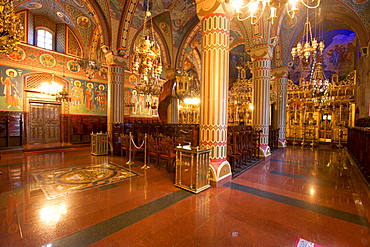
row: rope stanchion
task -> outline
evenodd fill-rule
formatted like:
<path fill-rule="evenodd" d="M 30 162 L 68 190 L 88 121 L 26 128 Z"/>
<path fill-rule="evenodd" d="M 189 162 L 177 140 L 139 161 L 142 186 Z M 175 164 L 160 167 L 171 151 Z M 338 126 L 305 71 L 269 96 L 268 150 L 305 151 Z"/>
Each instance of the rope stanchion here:
<path fill-rule="evenodd" d="M 130 141 L 129 142 L 129 159 L 126 164 L 129 165 L 133 165 L 134 163 L 135 162 L 130 159 L 132 159 L 131 157 L 132 149 L 131 142 L 138 151 L 144 147 L 144 165 L 140 168 L 142 169 L 146 169 L 151 167 L 148 165 L 147 164 L 147 144 L 146 146 L 147 140 L 147 135 L 145 132 L 144 141 L 140 144 L 142 145 L 138 146 L 136 145 L 134 140 L 133 139 L 132 132 L 130 132 L 129 137 Z"/>
<path fill-rule="evenodd" d="M 129 159 L 126 164 L 130 166 L 131 165 L 135 164 L 134 163 L 131 159 L 131 144 L 132 134 L 130 131 L 129 136 L 129 152 L 128 156 L 129 154 Z"/>
<path fill-rule="evenodd" d="M 147 164 L 147 133 L 145 133 L 144 140 L 144 165 L 140 168 L 143 169 L 147 169 L 151 167 L 148 165 Z"/>

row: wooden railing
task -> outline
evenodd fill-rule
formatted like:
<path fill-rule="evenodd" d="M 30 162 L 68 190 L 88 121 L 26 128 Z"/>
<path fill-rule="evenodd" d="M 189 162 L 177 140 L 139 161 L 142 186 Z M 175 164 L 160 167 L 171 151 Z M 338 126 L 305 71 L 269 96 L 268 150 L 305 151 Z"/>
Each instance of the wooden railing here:
<path fill-rule="evenodd" d="M 0 112 L 0 148 L 6 148 L 16 146 L 22 146 L 23 142 L 23 113 L 21 112 Z"/>
<path fill-rule="evenodd" d="M 239 126 L 228 126 L 227 149 L 227 159 L 230 164 L 233 174 L 233 175 L 249 167 L 259 160 L 259 151 L 260 139 L 261 131 L 253 130 L 251 126 Z"/>
<path fill-rule="evenodd" d="M 269 131 L 269 139 L 268 144 L 270 148 L 271 152 L 277 151 L 279 147 L 278 146 L 279 130 L 279 128 L 271 128 L 270 126 Z"/>
<path fill-rule="evenodd" d="M 70 141 L 72 143 L 89 143 L 91 139 L 91 133 L 95 133 L 99 132 L 106 133 L 107 131 L 107 118 L 106 116 L 78 115 L 74 115 L 70 116 L 70 131 L 69 129 Z"/>
<path fill-rule="evenodd" d="M 370 183 L 370 127 L 359 127 L 348 127 L 348 132 L 347 149 L 358 167 L 361 172 L 367 181 Z"/>
<path fill-rule="evenodd" d="M 199 146 L 199 125 L 193 124 L 173 124 L 151 123 L 125 123 L 123 124 L 115 124 L 113 127 L 113 132 L 112 139 L 114 154 L 119 156 L 121 151 L 120 145 L 121 147 L 120 137 L 122 134 L 129 135 L 131 132 L 135 139 L 141 134 L 145 134 L 146 133 L 155 136 L 170 136 L 175 142 L 181 140 L 182 144 L 186 144 L 191 143 L 191 146 Z"/>

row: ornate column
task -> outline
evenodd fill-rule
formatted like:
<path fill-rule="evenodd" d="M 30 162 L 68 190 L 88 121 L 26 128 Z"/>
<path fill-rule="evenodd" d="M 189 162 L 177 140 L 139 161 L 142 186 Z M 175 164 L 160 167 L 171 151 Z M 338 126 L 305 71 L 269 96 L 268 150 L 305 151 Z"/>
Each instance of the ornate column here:
<path fill-rule="evenodd" d="M 282 67 L 277 67 L 272 70 L 272 74 L 273 74 L 277 92 L 276 111 L 276 122 L 275 120 L 276 125 L 275 127 L 279 128 L 279 137 L 278 139 L 279 143 L 279 147 L 286 147 L 286 113 L 287 109 L 286 108 L 287 98 L 288 70 L 287 66 L 280 66 Z"/>
<path fill-rule="evenodd" d="M 113 132 L 113 128 L 115 124 L 124 123 L 124 66 L 118 64 L 122 58 L 113 54 L 111 52 L 106 54 L 106 59 L 108 66 L 108 105 L 107 109 L 108 129 L 108 133 L 111 139 Z"/>
<path fill-rule="evenodd" d="M 255 45 L 257 46 L 252 47 L 251 52 L 251 56 L 253 64 L 252 67 L 253 78 L 252 93 L 252 104 L 254 108 L 252 115 L 252 125 L 255 130 L 260 130 L 262 131 L 260 139 L 259 156 L 266 157 L 271 155 L 270 148 L 268 145 L 269 133 L 270 94 L 270 76 L 271 68 L 272 48 L 267 44 Z"/>
<path fill-rule="evenodd" d="M 211 173 L 210 178 L 213 185 L 221 180 L 225 181 L 231 178 L 231 168 L 227 159 L 227 120 L 229 69 L 229 42 L 230 20 L 230 12 L 228 10 L 228 5 L 222 1 L 214 0 L 198 0 L 196 5 L 198 17 L 201 21 L 203 35 L 202 40 L 202 74 L 201 89 L 200 122 L 200 145 L 202 149 L 210 148 Z"/>

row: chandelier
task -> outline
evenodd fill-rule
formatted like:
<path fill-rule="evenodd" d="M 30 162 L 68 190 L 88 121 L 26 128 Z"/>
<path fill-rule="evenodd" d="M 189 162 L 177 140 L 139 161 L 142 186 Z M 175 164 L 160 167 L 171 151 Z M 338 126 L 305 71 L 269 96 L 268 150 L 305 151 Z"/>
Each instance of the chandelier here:
<path fill-rule="evenodd" d="M 243 0 L 231 0 L 231 6 L 235 9 L 238 20 L 243 21 L 249 19 L 251 20 L 251 24 L 255 24 L 259 21 L 263 14 L 266 8 L 269 7 L 270 9 L 270 15 L 268 19 L 273 25 L 275 19 L 277 19 L 277 8 L 285 4 L 286 9 L 288 14 L 290 18 L 294 18 L 295 14 L 298 10 L 297 4 L 300 2 L 307 8 L 317 8 L 320 4 L 321 0 Z"/>
<path fill-rule="evenodd" d="M 50 82 L 43 82 L 39 88 L 39 91 L 42 93 L 49 95 L 57 95 L 58 93 L 58 92 L 62 91 L 63 87 L 64 86 L 60 84 L 56 82 L 55 83 L 54 74 L 52 74 L 52 78 Z"/>
<path fill-rule="evenodd" d="M 13 0 L 0 0 L 0 52 L 3 53 L 9 54 L 13 51 L 17 49 L 16 46 L 24 37 L 24 29 L 20 19 L 15 13 L 13 6 Z"/>
<path fill-rule="evenodd" d="M 159 95 L 162 91 L 162 83 L 160 79 L 160 76 L 162 72 L 162 64 L 160 55 L 161 51 L 159 46 L 154 37 L 153 23 L 152 22 L 151 13 L 149 10 L 149 0 L 148 0 L 147 7 L 145 14 L 142 35 L 139 39 L 138 44 L 134 46 L 132 62 L 132 73 L 139 74 L 140 78 L 136 83 L 136 88 L 138 92 L 147 95 Z M 150 23 L 148 22 L 148 18 L 150 18 Z"/>
<path fill-rule="evenodd" d="M 41 93 L 48 95 L 55 96 L 55 100 L 61 102 L 69 102 L 71 101 L 71 97 L 70 97 L 66 88 L 61 84 L 57 82 L 55 82 L 55 78 L 54 74 L 52 74 L 51 81 L 45 82 L 42 83 L 38 89 Z"/>
<path fill-rule="evenodd" d="M 93 59 L 90 57 L 82 57 L 84 58 L 78 57 L 76 54 L 75 61 L 78 63 L 82 70 L 86 71 L 85 72 L 86 77 L 91 80 L 94 76 L 96 73 L 100 71 L 101 65 L 100 59 Z M 85 51 L 84 54 L 87 54 L 88 52 L 89 51 Z M 98 50 L 98 54 L 99 56 L 99 52 Z M 77 55 L 77 52 L 76 53 Z"/>
<path fill-rule="evenodd" d="M 308 63 L 310 58 L 316 58 L 316 56 L 322 56 L 322 53 L 325 47 L 325 45 L 323 41 L 318 42 L 317 39 L 312 37 L 312 29 L 311 24 L 308 19 L 308 14 L 307 17 L 304 27 L 304 31 L 302 39 L 297 44 L 297 46 L 292 48 L 291 53 L 293 60 L 297 58 L 298 58 L 303 61 L 303 58 L 306 63 Z"/>

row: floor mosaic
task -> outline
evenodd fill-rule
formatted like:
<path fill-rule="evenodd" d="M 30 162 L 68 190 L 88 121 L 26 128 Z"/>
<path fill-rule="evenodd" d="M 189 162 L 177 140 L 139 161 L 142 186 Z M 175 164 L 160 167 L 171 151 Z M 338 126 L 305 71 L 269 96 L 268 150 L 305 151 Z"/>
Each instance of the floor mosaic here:
<path fill-rule="evenodd" d="M 121 181 L 130 178 L 140 176 L 140 174 L 125 168 L 109 162 L 110 163 L 103 163 L 88 165 L 80 165 L 62 169 L 34 174 L 33 175 L 45 195 L 49 199 L 56 198 L 67 194 L 76 192 Z"/>

